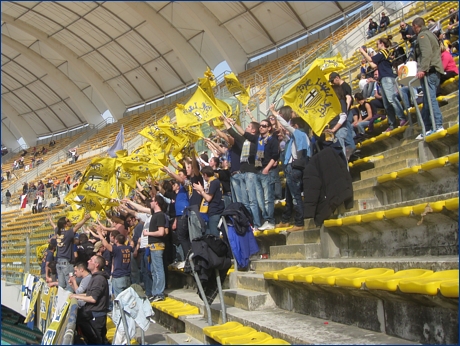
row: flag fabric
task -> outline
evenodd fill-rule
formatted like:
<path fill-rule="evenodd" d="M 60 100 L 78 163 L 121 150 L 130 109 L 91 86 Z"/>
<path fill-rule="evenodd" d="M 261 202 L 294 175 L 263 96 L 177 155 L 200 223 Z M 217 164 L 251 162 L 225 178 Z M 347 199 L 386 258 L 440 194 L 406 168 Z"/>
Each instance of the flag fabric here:
<path fill-rule="evenodd" d="M 215 86 L 217 85 L 216 82 L 215 77 L 213 73 L 209 67 L 207 67 L 207 69 L 204 73 L 204 77 L 208 79 L 210 83 L 211 88 L 217 87 Z"/>
<path fill-rule="evenodd" d="M 343 62 L 343 60 L 340 53 L 339 52 L 336 56 L 327 58 L 319 58 L 315 59 L 311 66 L 309 70 L 309 72 L 317 66 L 318 66 L 324 74 L 326 78 L 328 74 L 329 74 L 334 71 L 337 71 L 345 68 L 345 66 Z"/>
<path fill-rule="evenodd" d="M 286 105 L 291 106 L 293 110 L 307 122 L 315 133 L 319 136 L 328 123 L 336 116 L 341 113 L 341 107 L 340 102 L 332 88 L 324 76 L 323 72 L 320 70 L 319 66 L 316 66 L 310 70 L 294 85 L 282 96 Z"/>
<path fill-rule="evenodd" d="M 70 211 L 68 211 L 66 215 L 69 220 L 70 220 L 72 224 L 75 224 L 82 220 L 85 214 L 85 209 L 83 208 L 79 208 L 78 210 Z"/>
<path fill-rule="evenodd" d="M 116 137 L 114 144 L 109 148 L 107 152 L 110 157 L 114 158 L 118 157 L 116 155 L 116 151 L 121 150 L 123 150 L 124 134 L 124 128 L 122 124 L 119 132 Z"/>
<path fill-rule="evenodd" d="M 247 105 L 249 101 L 250 97 L 249 93 L 250 87 L 244 88 L 238 80 L 235 74 L 233 72 L 231 73 L 224 76 L 224 77 L 227 88 L 243 105 Z"/>
<path fill-rule="evenodd" d="M 213 90 L 213 89 L 211 86 L 210 80 L 207 78 L 198 78 L 198 85 L 209 97 L 214 103 L 215 101 L 215 96 Z"/>
<path fill-rule="evenodd" d="M 209 97 L 199 86 L 198 87 L 194 94 L 186 104 L 182 105 L 178 104 L 175 110 L 177 124 L 179 128 L 199 125 L 209 121 L 222 115 L 222 111 Z"/>

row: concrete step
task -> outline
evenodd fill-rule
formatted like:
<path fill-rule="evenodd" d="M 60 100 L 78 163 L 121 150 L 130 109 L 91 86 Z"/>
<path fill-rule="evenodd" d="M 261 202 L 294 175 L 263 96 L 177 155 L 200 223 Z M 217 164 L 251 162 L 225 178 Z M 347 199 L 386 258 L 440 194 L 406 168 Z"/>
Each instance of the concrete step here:
<path fill-rule="evenodd" d="M 176 334 L 166 334 L 166 340 L 169 345 L 203 345 L 204 343 L 186 333 L 178 333 Z"/>
<path fill-rule="evenodd" d="M 270 259 L 253 261 L 253 265 L 256 273 L 262 274 L 267 271 L 280 270 L 284 268 L 299 265 L 304 267 L 311 266 L 316 266 L 322 268 L 331 266 L 340 268 L 357 267 L 365 269 L 370 269 L 380 267 L 393 269 L 396 271 L 415 268 L 420 269 L 429 269 L 435 271 L 454 269 L 458 269 L 459 261 L 459 256 L 434 256 L 390 257 L 358 258 L 344 258 L 322 259 L 296 260 L 274 260 Z"/>
<path fill-rule="evenodd" d="M 270 247 L 270 258 L 279 260 L 290 259 L 296 259 L 321 258 L 321 244 L 315 244 L 298 244 L 294 245 L 274 246 Z"/>
<path fill-rule="evenodd" d="M 231 289 L 223 290 L 225 304 L 229 306 L 233 306 L 244 310 L 253 311 L 262 309 L 268 307 L 273 307 L 274 303 L 269 294 L 267 293 L 259 292 L 238 288 L 236 289 Z"/>
<path fill-rule="evenodd" d="M 263 314 L 259 311 L 248 311 L 230 306 L 227 310 L 227 321 L 236 321 L 244 325 L 269 334 L 275 338 L 281 338 L 293 344 L 415 344 L 413 342 L 372 331 L 358 328 L 358 327 L 337 323 L 277 308 L 270 308 L 263 310 Z M 193 338 L 200 342 L 207 343 L 211 341 L 203 335 L 202 329 L 208 325 L 204 318 L 186 320 L 185 325 L 186 333 Z M 213 319 L 213 324 L 221 324 L 222 320 L 220 317 L 220 305 L 214 303 L 211 307 Z M 199 298 L 195 297 L 196 303 L 198 303 Z"/>
<path fill-rule="evenodd" d="M 376 177 L 372 177 L 374 178 L 363 179 L 352 183 L 354 191 L 359 189 L 376 186 L 377 184 L 377 179 Z"/>
<path fill-rule="evenodd" d="M 235 285 L 229 288 L 237 288 L 249 290 L 257 292 L 264 292 L 264 293 L 268 291 L 268 282 L 264 279 L 263 275 L 252 272 L 239 272 L 237 271 L 230 274 L 230 282 L 233 282 L 233 275 L 235 278 Z"/>
<path fill-rule="evenodd" d="M 412 166 L 418 164 L 418 159 L 406 159 L 399 161 L 388 165 L 377 168 L 375 168 L 361 172 L 361 179 L 367 179 L 377 177 L 384 174 L 389 173 Z"/>
<path fill-rule="evenodd" d="M 315 228 L 317 229 L 313 229 L 305 231 L 289 232 L 287 235 L 286 241 L 286 245 L 295 245 L 299 244 L 316 243 L 320 243 L 320 235 L 319 228 Z"/>
<path fill-rule="evenodd" d="M 375 161 L 374 166 L 376 169 L 382 167 L 386 166 L 393 163 L 398 162 L 405 159 L 418 159 L 418 147 L 410 149 L 402 149 L 397 153 L 388 157 L 384 155 L 385 157 L 384 159 Z"/>
<path fill-rule="evenodd" d="M 375 198 L 376 196 L 375 192 L 374 187 L 365 187 L 367 188 L 358 189 L 354 189 L 353 194 L 354 201 L 355 200 L 359 200 L 366 199 L 366 200 Z"/>

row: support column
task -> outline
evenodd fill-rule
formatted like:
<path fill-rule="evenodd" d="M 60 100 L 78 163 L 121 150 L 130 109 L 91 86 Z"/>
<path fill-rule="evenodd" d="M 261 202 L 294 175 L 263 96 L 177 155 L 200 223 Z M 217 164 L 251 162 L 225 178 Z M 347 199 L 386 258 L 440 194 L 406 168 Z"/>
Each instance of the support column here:
<path fill-rule="evenodd" d="M 2 98 L 1 106 L 2 108 L 2 113 L 5 114 L 21 135 L 26 144 L 30 147 L 36 146 L 37 140 L 37 135 L 30 125 L 20 116 L 16 109 L 11 106 L 6 100 Z M 4 125 L 2 123 L 2 131 Z M 2 141 L 3 139 L 3 132 L 2 134 Z M 15 147 L 11 148 L 15 150 Z"/>

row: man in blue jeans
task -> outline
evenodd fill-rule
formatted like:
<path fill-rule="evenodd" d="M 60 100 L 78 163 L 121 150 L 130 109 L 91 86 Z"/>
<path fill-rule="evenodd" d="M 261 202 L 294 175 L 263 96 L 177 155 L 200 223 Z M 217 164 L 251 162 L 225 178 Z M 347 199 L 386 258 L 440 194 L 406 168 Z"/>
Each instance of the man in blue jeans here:
<path fill-rule="evenodd" d="M 102 229 L 98 227 L 97 230 L 102 243 L 106 249 L 113 253 L 112 287 L 113 287 L 114 298 L 131 285 L 131 254 L 133 251 L 133 243 L 131 239 L 130 245 L 124 245 L 126 240 L 125 236 L 119 233 L 115 238 L 115 244 L 113 245 L 107 242 L 102 233 Z"/>
<path fill-rule="evenodd" d="M 421 87 L 423 91 L 423 107 L 421 113 L 422 119 L 425 126 L 426 134 L 421 134 L 415 138 L 419 140 L 432 134 L 443 130 L 443 120 L 439 105 L 436 99 L 436 91 L 440 83 L 440 75 L 444 74 L 444 70 L 441 59 L 440 47 L 436 37 L 426 26 L 423 18 L 419 17 L 413 20 L 412 27 L 417 35 L 417 39 L 415 47 L 415 51 L 417 62 L 417 77 L 420 79 Z M 433 125 L 428 104 L 432 104 L 433 117 L 435 122 Z M 427 91 L 426 83 L 428 87 Z"/>
<path fill-rule="evenodd" d="M 275 164 L 279 158 L 279 141 L 277 136 L 270 136 L 271 124 L 268 118 L 260 122 L 259 129 L 259 136 L 246 132 L 244 133 L 244 137 L 248 140 L 257 145 L 257 148 L 255 162 L 255 167 L 257 171 L 256 189 L 257 199 L 259 203 L 259 207 L 262 211 L 262 216 L 265 222 L 258 230 L 269 230 L 275 228 L 274 207 L 274 182 L 270 175 L 270 170 L 274 168 Z"/>
<path fill-rule="evenodd" d="M 165 275 L 163 263 L 163 254 L 165 247 L 164 236 L 165 238 L 165 230 L 167 226 L 167 221 L 166 214 L 163 212 L 167 209 L 167 205 L 163 198 L 159 195 L 155 195 L 152 199 L 147 201 L 150 205 L 152 212 L 152 216 L 150 222 L 148 231 L 144 229 L 143 234 L 144 236 L 148 236 L 148 242 L 150 249 L 151 264 L 150 262 L 152 277 L 152 288 L 151 295 L 154 298 L 149 301 L 160 301 L 164 300 L 165 279 Z"/>
<path fill-rule="evenodd" d="M 252 214 L 254 225 L 254 230 L 257 230 L 262 225 L 260 215 L 257 197 L 257 191 L 256 187 L 257 177 L 257 171 L 255 167 L 255 160 L 257 148 L 257 145 L 246 139 L 242 136 L 246 132 L 258 137 L 259 131 L 259 123 L 255 122 L 250 122 L 244 131 L 233 119 L 224 118 L 224 123 L 229 133 L 234 139 L 234 146 L 238 148 L 237 152 L 239 152 L 240 170 L 232 173 L 231 180 L 233 180 L 232 189 L 235 184 L 238 187 L 234 190 L 236 197 L 236 201 L 242 203 Z"/>

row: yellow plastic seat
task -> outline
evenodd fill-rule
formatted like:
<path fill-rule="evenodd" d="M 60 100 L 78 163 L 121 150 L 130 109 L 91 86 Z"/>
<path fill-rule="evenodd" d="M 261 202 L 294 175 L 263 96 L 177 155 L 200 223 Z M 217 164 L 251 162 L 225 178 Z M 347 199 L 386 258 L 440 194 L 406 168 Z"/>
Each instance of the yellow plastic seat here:
<path fill-rule="evenodd" d="M 342 224 L 343 226 L 355 224 L 361 223 L 362 217 L 361 215 L 352 215 L 354 216 L 350 216 L 342 218 Z"/>
<path fill-rule="evenodd" d="M 450 164 L 454 164 L 457 163 L 458 165 L 459 158 L 459 154 L 457 151 L 456 153 L 448 155 L 447 157 Z"/>
<path fill-rule="evenodd" d="M 458 212 L 459 208 L 459 199 L 458 197 L 446 200 L 445 201 L 445 206 L 447 210 Z"/>
<path fill-rule="evenodd" d="M 277 229 L 273 229 L 271 230 L 265 230 L 263 231 L 263 235 L 269 235 L 278 234 L 282 231 L 284 230 Z"/>
<path fill-rule="evenodd" d="M 297 271 L 288 273 L 290 272 L 280 273 L 278 276 L 278 280 L 281 281 L 290 281 L 290 282 L 294 281 L 294 275 L 303 274 L 314 273 L 312 272 L 317 271 L 321 269 L 319 267 L 315 267 L 311 266 L 309 267 L 303 267 L 302 270 Z"/>
<path fill-rule="evenodd" d="M 231 330 L 239 327 L 243 327 L 244 326 L 240 323 L 235 321 L 231 321 L 224 324 L 205 327 L 203 329 L 204 334 L 212 338 L 213 333 L 216 332 L 226 330 Z"/>
<path fill-rule="evenodd" d="M 450 298 L 458 298 L 459 296 L 459 280 L 457 277 L 457 279 L 446 281 L 440 284 L 440 293 L 444 296 Z"/>
<path fill-rule="evenodd" d="M 257 231 L 259 230 L 253 232 L 253 233 L 255 237 L 258 237 L 262 235 L 263 234 L 262 231 Z"/>
<path fill-rule="evenodd" d="M 402 127 L 395 128 L 395 129 L 389 132 L 388 133 L 388 134 L 390 137 L 396 135 L 405 131 L 406 130 L 406 126 L 402 126 Z"/>
<path fill-rule="evenodd" d="M 268 334 L 264 332 L 257 332 L 253 333 L 249 334 L 251 335 L 247 335 L 239 337 L 238 336 L 222 339 L 222 344 L 225 345 L 249 345 L 256 344 L 256 345 L 260 344 L 265 341 L 269 341 L 273 339 L 273 337 Z"/>
<path fill-rule="evenodd" d="M 423 203 L 416 205 L 411 208 L 414 210 L 412 210 L 415 215 L 420 215 L 425 212 L 427 206 L 429 205 L 433 211 L 434 212 L 441 212 L 443 208 L 445 205 L 445 201 L 438 201 L 434 202 L 428 203 Z"/>
<path fill-rule="evenodd" d="M 350 275 L 357 274 L 363 271 L 364 271 L 364 269 L 351 267 L 352 268 L 346 268 L 339 271 L 331 272 L 332 273 L 319 274 L 313 275 L 312 280 L 313 284 L 318 284 L 334 286 L 335 285 L 336 277 L 339 275 Z"/>
<path fill-rule="evenodd" d="M 191 315 L 195 315 L 199 314 L 199 308 L 194 306 L 190 306 L 180 309 L 174 309 L 167 313 L 175 318 L 177 318 L 181 316 Z"/>
<path fill-rule="evenodd" d="M 377 178 L 378 183 L 383 183 L 387 181 L 394 180 L 397 178 L 398 174 L 397 172 L 392 172 L 390 173 L 384 174 L 378 177 Z"/>
<path fill-rule="evenodd" d="M 108 329 L 106 335 L 106 339 L 107 337 L 108 341 L 113 342 L 113 339 L 116 331 L 116 327 L 110 329 Z"/>
<path fill-rule="evenodd" d="M 397 176 L 398 178 L 402 178 L 406 176 L 418 173 L 421 168 L 421 166 L 420 165 L 416 165 L 411 167 L 410 167 L 397 171 Z"/>
<path fill-rule="evenodd" d="M 376 212 L 373 212 L 365 214 L 362 215 L 361 220 L 363 222 L 369 222 L 383 220 L 385 213 L 384 211 L 380 211 Z"/>
<path fill-rule="evenodd" d="M 337 286 L 346 287 L 361 288 L 362 285 L 368 277 L 379 277 L 388 276 L 394 274 L 394 270 L 387 268 L 376 268 L 372 269 L 368 269 L 353 275 L 340 275 L 336 277 L 335 283 Z"/>
<path fill-rule="evenodd" d="M 279 270 L 264 272 L 263 274 L 265 279 L 268 280 L 278 280 L 278 275 L 282 273 L 288 272 L 289 273 L 293 271 L 294 270 L 301 269 L 304 267 L 296 266 L 291 266 L 293 267 L 288 267 L 281 269 L 283 270 Z"/>
<path fill-rule="evenodd" d="M 368 289 L 376 289 L 390 291 L 396 291 L 400 280 L 410 278 L 421 278 L 430 275 L 434 272 L 430 270 L 420 269 L 410 269 L 406 270 L 402 270 L 388 276 L 378 277 L 369 277 L 365 279 L 365 284 Z"/>
<path fill-rule="evenodd" d="M 400 281 L 398 286 L 401 291 L 407 293 L 414 293 L 432 295 L 436 295 L 440 287 L 441 283 L 455 279 L 458 279 L 459 273 L 458 269 L 453 270 L 448 270 L 436 272 L 428 276 L 422 278 L 416 279 L 405 279 Z"/>
<path fill-rule="evenodd" d="M 301 274 L 301 273 L 293 275 L 294 282 L 307 283 L 311 284 L 313 281 L 313 275 L 330 274 L 335 273 L 340 271 L 342 269 L 335 267 L 326 267 L 312 273 L 305 273 Z"/>
<path fill-rule="evenodd" d="M 290 343 L 282 339 L 276 338 L 275 338 L 262 342 L 258 343 L 260 344 L 267 345 L 291 345 Z"/>
<path fill-rule="evenodd" d="M 344 219 L 332 219 L 328 220 L 325 220 L 324 222 L 324 226 L 329 228 L 330 227 L 338 227 L 342 226 L 342 220 Z"/>
<path fill-rule="evenodd" d="M 444 167 L 449 161 L 447 156 L 446 156 L 435 159 L 426 162 L 422 164 L 421 165 L 421 169 L 425 171 L 427 171 L 436 168 Z"/>
<path fill-rule="evenodd" d="M 214 332 L 212 338 L 216 341 L 222 344 L 225 339 L 229 338 L 246 336 L 255 332 L 257 332 L 254 328 L 246 326 L 241 327 L 234 328 L 231 330 L 224 331 L 226 330 Z"/>
<path fill-rule="evenodd" d="M 116 327 L 112 319 L 108 316 L 107 315 L 106 322 L 106 329 L 108 330 L 112 328 L 115 328 Z"/>
<path fill-rule="evenodd" d="M 458 123 L 448 128 L 447 131 L 448 134 L 451 135 L 457 134 L 459 129 L 459 125 Z"/>
<path fill-rule="evenodd" d="M 425 137 L 425 141 L 427 142 L 431 142 L 444 137 L 447 135 L 447 130 L 441 130 L 443 131 L 436 132 L 430 135 Z"/>
<path fill-rule="evenodd" d="M 412 211 L 412 207 L 398 207 L 400 208 L 395 208 L 385 211 L 385 216 L 387 219 L 391 219 L 401 217 L 405 217 L 410 216 Z"/>

